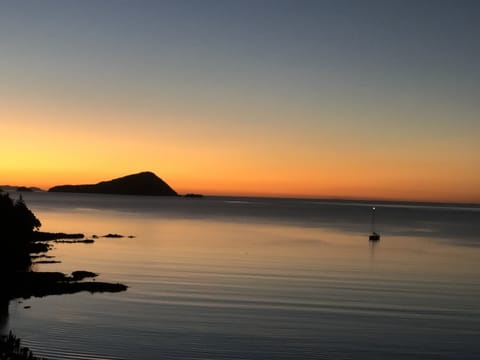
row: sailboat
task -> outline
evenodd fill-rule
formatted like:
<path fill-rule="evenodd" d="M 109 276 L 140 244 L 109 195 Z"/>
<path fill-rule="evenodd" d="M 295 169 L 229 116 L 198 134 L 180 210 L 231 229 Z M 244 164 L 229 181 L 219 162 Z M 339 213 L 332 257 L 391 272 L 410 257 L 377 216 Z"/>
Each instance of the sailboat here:
<path fill-rule="evenodd" d="M 371 225 L 372 229 L 372 233 L 369 236 L 369 240 L 372 241 L 376 241 L 380 240 L 380 234 L 376 233 L 374 227 L 375 229 L 375 207 L 373 207 L 372 210 L 372 221 Z"/>

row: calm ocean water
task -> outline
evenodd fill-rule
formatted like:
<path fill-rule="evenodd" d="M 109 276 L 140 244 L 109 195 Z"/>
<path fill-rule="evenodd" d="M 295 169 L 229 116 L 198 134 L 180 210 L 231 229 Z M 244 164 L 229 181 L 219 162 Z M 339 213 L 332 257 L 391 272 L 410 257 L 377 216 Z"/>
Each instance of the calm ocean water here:
<path fill-rule="evenodd" d="M 59 359 L 480 359 L 480 207 L 410 205 L 406 204 L 235 198 L 162 198 L 125 196 L 34 193 L 23 195 L 26 201 L 43 223 L 43 231 L 84 232 L 87 236 L 117 233 L 136 237 L 118 239 L 100 238 L 93 244 L 57 244 L 51 252 L 61 263 L 36 265 L 38 270 L 57 271 L 91 270 L 100 273 L 99 280 L 126 283 L 129 287 L 127 292 L 116 294 L 78 294 L 12 301 L 2 331 L 13 330 L 38 356 Z M 375 244 L 369 243 L 371 205 L 377 207 L 376 224 L 383 238 Z"/>

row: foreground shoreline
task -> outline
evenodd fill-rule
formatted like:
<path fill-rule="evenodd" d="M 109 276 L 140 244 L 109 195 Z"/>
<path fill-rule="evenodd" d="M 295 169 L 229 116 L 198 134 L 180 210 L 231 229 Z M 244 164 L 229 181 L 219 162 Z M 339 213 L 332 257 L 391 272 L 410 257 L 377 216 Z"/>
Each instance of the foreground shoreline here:
<path fill-rule="evenodd" d="M 71 276 L 60 272 L 44 272 L 32 271 L 29 269 L 26 271 L 14 271 L 3 275 L 2 295 L 3 299 L 8 301 L 19 298 L 42 297 L 52 295 L 74 294 L 78 292 L 87 291 L 91 293 L 104 292 L 119 292 L 126 291 L 128 287 L 124 284 L 92 281 L 83 281 L 87 278 L 93 278 L 98 275 L 92 272 L 79 270 L 73 271 Z M 33 241 L 30 248 L 30 258 L 41 256 L 45 257 L 51 247 L 48 243 L 50 241 L 62 241 L 74 243 L 85 243 L 84 234 L 74 234 L 41 232 L 37 231 L 33 233 Z"/>
<path fill-rule="evenodd" d="M 84 291 L 92 293 L 105 292 L 119 292 L 126 291 L 128 287 L 124 284 L 92 281 L 83 281 L 89 278 L 95 278 L 98 274 L 88 271 L 73 271 L 70 276 L 60 272 L 40 272 L 32 271 L 33 260 L 42 257 L 50 257 L 46 254 L 52 247 L 48 242 L 53 241 L 63 241 L 71 243 L 93 243 L 92 239 L 84 239 L 84 234 L 51 233 L 39 231 L 41 223 L 26 205 L 21 195 L 18 200 L 13 200 L 8 193 L 0 192 L 0 207 L 1 213 L 0 220 L 1 238 L 2 238 L 0 258 L 0 320 L 4 323 L 8 318 L 10 301 L 17 299 L 24 299 L 54 295 L 72 294 Z M 28 348 L 20 346 L 20 340 L 10 331 L 8 335 L 0 333 L 0 360 L 9 359 L 37 359 Z"/>

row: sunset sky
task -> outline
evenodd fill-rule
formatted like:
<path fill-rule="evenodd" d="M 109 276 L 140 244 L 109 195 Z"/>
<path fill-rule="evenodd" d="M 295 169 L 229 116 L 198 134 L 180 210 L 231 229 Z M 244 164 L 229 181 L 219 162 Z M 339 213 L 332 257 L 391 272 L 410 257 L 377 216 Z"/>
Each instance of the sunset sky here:
<path fill-rule="evenodd" d="M 128 1 L 116 0 L 0 1 L 0 184 L 38 186 L 46 189 L 57 184 L 93 183 L 141 171 L 153 171 L 179 192 L 233 195 L 363 198 L 480 202 L 480 1 L 430 1 L 256 0 Z"/>

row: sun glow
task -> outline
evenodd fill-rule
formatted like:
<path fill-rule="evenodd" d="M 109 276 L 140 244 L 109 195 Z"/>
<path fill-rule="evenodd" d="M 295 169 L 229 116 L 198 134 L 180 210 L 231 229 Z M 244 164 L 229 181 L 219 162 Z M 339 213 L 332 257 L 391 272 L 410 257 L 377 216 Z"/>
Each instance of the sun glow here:
<path fill-rule="evenodd" d="M 478 62 L 469 57 L 472 47 L 453 51 L 463 63 L 461 68 L 447 61 L 435 31 L 427 27 L 442 23 L 417 24 L 418 36 L 404 38 L 404 28 L 386 34 L 359 21 L 358 25 L 378 40 L 373 48 L 369 36 L 356 38 L 358 28 L 329 28 L 327 20 L 321 33 L 316 33 L 318 18 L 333 16 L 327 12 L 315 13 L 315 27 L 307 31 L 303 20 L 295 25 L 281 16 L 270 24 L 252 18 L 252 31 L 245 31 L 244 25 L 227 27 L 214 16 L 207 21 L 201 17 L 188 20 L 174 11 L 178 24 L 172 29 L 163 28 L 171 19 L 162 22 L 138 8 L 137 18 L 119 9 L 118 18 L 100 8 L 96 17 L 84 17 L 92 9 L 80 2 L 58 10 L 71 24 L 53 21 L 49 12 L 22 12 L 5 5 L 0 13 L 0 39 L 5 50 L 0 62 L 0 96 L 1 142 L 0 184 L 48 187 L 61 184 L 94 183 L 142 171 L 153 171 L 180 193 L 193 192 L 224 195 L 361 198 L 473 202 L 480 202 L 479 134 L 477 86 L 470 75 L 478 73 Z M 448 29 L 463 39 L 472 32 L 463 20 Z M 432 44 L 429 52 L 415 53 L 426 43 Z M 168 13 L 157 9 L 153 12 L 160 18 Z M 234 20 L 238 15 L 226 12 Z"/>

